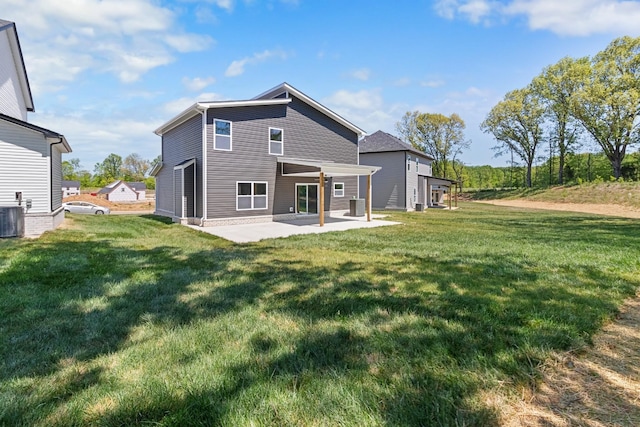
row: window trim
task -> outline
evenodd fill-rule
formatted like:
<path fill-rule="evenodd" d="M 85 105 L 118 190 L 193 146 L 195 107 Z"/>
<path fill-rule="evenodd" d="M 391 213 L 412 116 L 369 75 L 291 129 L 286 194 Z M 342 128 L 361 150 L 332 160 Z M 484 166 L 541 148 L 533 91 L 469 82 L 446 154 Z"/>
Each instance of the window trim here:
<path fill-rule="evenodd" d="M 268 145 L 268 151 L 270 155 L 281 156 L 285 155 L 284 154 L 284 131 L 282 128 L 270 127 L 269 126 Z M 271 138 L 271 130 L 279 130 L 281 134 L 281 141 L 273 141 Z M 280 143 L 281 148 L 281 152 L 279 153 L 273 153 L 271 150 L 271 146 L 272 142 Z"/>
<path fill-rule="evenodd" d="M 222 119 L 218 119 L 214 118 L 213 121 L 213 149 L 219 151 L 232 151 L 233 130 L 233 126 L 232 121 Z M 223 148 L 218 148 L 216 144 L 218 134 L 216 132 L 216 123 L 217 121 L 229 123 L 229 149 Z M 219 135 L 226 137 L 228 135 Z"/>
<path fill-rule="evenodd" d="M 236 181 L 236 211 L 264 210 L 268 210 L 268 181 Z M 261 208 L 255 208 L 255 200 L 256 194 L 254 194 L 255 184 L 265 184 L 265 195 L 257 195 L 260 196 L 264 196 L 266 199 L 264 208 L 260 207 Z M 251 184 L 251 195 L 238 195 L 238 184 Z M 238 203 L 239 197 L 251 197 L 251 208 L 239 208 Z"/>
<path fill-rule="evenodd" d="M 333 185 L 333 197 L 337 197 L 336 198 L 345 196 L 345 186 L 344 182 L 334 182 Z M 341 191 L 342 193 L 343 194 L 339 195 L 336 193 L 336 185 L 342 185 Z"/>

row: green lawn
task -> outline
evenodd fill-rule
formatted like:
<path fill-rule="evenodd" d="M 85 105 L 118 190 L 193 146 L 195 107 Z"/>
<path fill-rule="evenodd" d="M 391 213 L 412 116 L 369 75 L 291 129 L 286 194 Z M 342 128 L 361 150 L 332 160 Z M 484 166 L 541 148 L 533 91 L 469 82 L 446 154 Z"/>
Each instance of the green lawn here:
<path fill-rule="evenodd" d="M 461 210 L 390 215 L 405 225 L 279 239 L 240 246 L 151 216 L 70 216 L 71 227 L 43 235 L 39 240 L 0 240 L 0 426 L 129 425 L 317 425 L 492 425 L 498 422 L 496 411 L 485 404 L 482 395 L 495 390 L 508 394 L 537 379 L 539 366 L 553 351 L 585 348 L 593 334 L 640 285 L 640 222 L 578 214 L 518 210 L 465 203 Z"/>

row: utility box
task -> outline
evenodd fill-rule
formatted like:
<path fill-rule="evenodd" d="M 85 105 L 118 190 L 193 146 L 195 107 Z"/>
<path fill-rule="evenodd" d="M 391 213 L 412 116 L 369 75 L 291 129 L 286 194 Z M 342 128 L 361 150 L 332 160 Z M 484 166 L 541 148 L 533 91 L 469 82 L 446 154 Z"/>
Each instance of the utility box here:
<path fill-rule="evenodd" d="M 350 202 L 350 216 L 359 217 L 365 216 L 365 199 L 351 199 Z"/>
<path fill-rule="evenodd" d="M 422 203 L 416 203 L 415 206 L 415 211 L 420 212 L 424 211 L 424 204 Z"/>
<path fill-rule="evenodd" d="M 20 206 L 9 206 L 7 207 L 0 207 L 0 238 L 17 237 L 24 237 L 24 209 Z"/>

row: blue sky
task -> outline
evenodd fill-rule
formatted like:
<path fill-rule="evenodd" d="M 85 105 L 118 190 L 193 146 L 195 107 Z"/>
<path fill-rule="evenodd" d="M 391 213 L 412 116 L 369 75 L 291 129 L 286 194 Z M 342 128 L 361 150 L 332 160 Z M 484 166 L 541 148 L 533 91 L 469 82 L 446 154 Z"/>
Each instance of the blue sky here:
<path fill-rule="evenodd" d="M 124 157 L 134 152 L 150 160 L 160 153 L 160 139 L 152 131 L 198 100 L 249 99 L 285 81 L 372 134 L 379 129 L 395 134 L 395 124 L 407 110 L 460 115 L 467 124 L 466 136 L 473 143 L 462 159 L 467 165 L 506 165 L 507 158 L 494 158 L 491 148 L 496 142 L 478 129 L 488 112 L 508 91 L 525 86 L 544 68 L 564 57 L 594 55 L 618 35 L 640 36 L 640 2 L 612 0 L 437 0 L 433 1 L 295 0 L 70 0 L 58 2 L 47 0 L 0 0 L 0 18 L 16 22 L 36 107 L 28 121 L 66 135 L 74 151 L 64 158 L 79 158 L 83 168 L 93 172 L 94 165 L 113 152 Z"/>

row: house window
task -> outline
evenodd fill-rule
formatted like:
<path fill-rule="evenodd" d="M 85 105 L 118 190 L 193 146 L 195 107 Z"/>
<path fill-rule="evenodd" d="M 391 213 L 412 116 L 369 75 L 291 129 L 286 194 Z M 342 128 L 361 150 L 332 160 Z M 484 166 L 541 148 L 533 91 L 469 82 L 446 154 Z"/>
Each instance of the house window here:
<path fill-rule="evenodd" d="M 408 153 L 407 158 L 407 171 L 408 171 L 412 170 L 410 169 L 411 163 L 411 157 Z"/>
<path fill-rule="evenodd" d="M 121 192 L 125 192 L 126 191 L 125 187 L 121 187 Z"/>
<path fill-rule="evenodd" d="M 419 159 L 420 158 L 416 157 L 416 172 L 419 172 Z"/>
<path fill-rule="evenodd" d="M 333 184 L 333 196 L 336 197 L 344 197 L 344 183 L 339 183 L 337 182 Z"/>
<path fill-rule="evenodd" d="M 273 128 L 269 127 L 269 154 L 276 155 L 283 155 L 283 129 Z"/>
<path fill-rule="evenodd" d="M 231 128 L 231 122 L 229 121 L 215 119 L 214 122 L 214 149 L 217 150 L 232 151 Z"/>
<path fill-rule="evenodd" d="M 254 210 L 267 209 L 267 182 L 237 182 L 237 187 L 236 210 Z"/>

